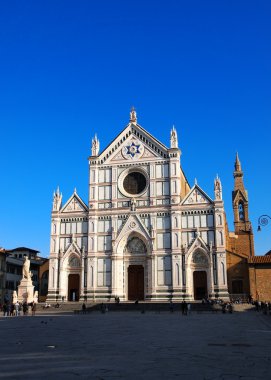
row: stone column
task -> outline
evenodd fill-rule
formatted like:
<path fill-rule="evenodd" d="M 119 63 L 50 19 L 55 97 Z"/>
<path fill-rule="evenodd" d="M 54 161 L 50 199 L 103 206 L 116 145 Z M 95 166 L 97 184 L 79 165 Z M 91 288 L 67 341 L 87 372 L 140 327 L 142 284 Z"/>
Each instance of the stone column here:
<path fill-rule="evenodd" d="M 85 267 L 85 260 L 84 253 L 82 253 L 81 262 L 81 276 L 80 283 L 81 281 L 80 290 L 80 300 L 83 301 L 84 301 L 84 288 L 85 290 L 84 283 Z"/>

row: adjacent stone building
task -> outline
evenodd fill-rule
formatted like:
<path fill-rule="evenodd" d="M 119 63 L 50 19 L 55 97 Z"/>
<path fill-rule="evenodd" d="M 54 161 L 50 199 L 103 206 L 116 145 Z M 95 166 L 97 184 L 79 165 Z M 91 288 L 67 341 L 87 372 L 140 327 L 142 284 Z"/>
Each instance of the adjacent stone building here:
<path fill-rule="evenodd" d="M 255 300 L 267 301 L 271 302 L 271 257 L 268 253 L 264 256 L 256 256 L 249 258 L 248 262 L 250 283 L 250 293 Z"/>
<path fill-rule="evenodd" d="M 75 190 L 66 203 L 62 204 L 62 195 L 58 189 L 54 194 L 52 211 L 48 301 L 65 300 L 88 300 L 92 301 L 107 300 L 118 296 L 122 301 L 130 300 L 193 300 L 205 297 L 228 299 L 226 248 L 227 241 L 225 216 L 220 178 L 214 179 L 214 192 L 213 197 L 206 194 L 196 182 L 191 188 L 181 166 L 181 153 L 175 128 L 171 130 L 169 148 L 160 142 L 137 123 L 136 111 L 132 109 L 129 123 L 117 137 L 101 152 L 98 137 L 93 137 L 91 152 L 89 159 L 89 198 L 86 205 Z"/>
<path fill-rule="evenodd" d="M 6 290 L 5 292 L 6 284 L 6 259 L 8 254 L 6 253 L 5 249 L 0 247 L 0 303 L 2 304 L 4 301 Z"/>
<path fill-rule="evenodd" d="M 39 270 L 39 302 L 45 302 L 47 297 L 48 291 L 49 270 L 49 260 L 47 259 L 40 265 Z"/>
<path fill-rule="evenodd" d="M 243 298 L 247 299 L 250 295 L 254 300 L 267 301 L 271 301 L 271 256 L 269 251 L 265 256 L 255 256 L 254 251 L 254 238 L 253 231 L 249 215 L 249 206 L 248 193 L 244 186 L 243 173 L 238 155 L 236 157 L 234 175 L 234 189 L 232 193 L 232 201 L 234 216 L 234 232 L 229 232 L 226 223 L 226 234 L 227 266 L 228 288 L 232 298 Z"/>

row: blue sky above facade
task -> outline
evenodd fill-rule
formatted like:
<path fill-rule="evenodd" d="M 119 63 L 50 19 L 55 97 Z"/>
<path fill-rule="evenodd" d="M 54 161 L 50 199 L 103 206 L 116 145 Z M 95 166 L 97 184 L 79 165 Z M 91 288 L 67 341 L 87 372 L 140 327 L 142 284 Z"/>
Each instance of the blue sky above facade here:
<path fill-rule="evenodd" d="M 250 216 L 255 234 L 256 254 L 263 254 L 271 248 L 271 224 L 257 234 L 257 219 L 262 213 L 271 215 L 270 180 L 271 68 L 271 3 L 267 1 L 258 2 L 250 1 L 147 1 L 95 1 L 12 1 L 1 4 L 0 21 L 0 115 L 1 137 L 1 176 L 0 245 L 6 248 L 25 246 L 40 250 L 45 257 L 49 254 L 50 218 L 53 191 L 59 184 L 65 202 L 76 188 L 84 202 L 88 199 L 88 157 L 90 153 L 91 138 L 97 133 L 103 150 L 128 122 L 131 105 L 136 107 L 139 124 L 168 147 L 170 130 L 174 123 L 177 130 L 182 155 L 181 164 L 191 185 L 197 177 L 198 184 L 213 198 L 213 181 L 217 173 L 221 178 L 229 229 L 233 230 L 231 196 L 235 155 L 238 150 L 244 173 L 244 181 L 249 194 Z"/>

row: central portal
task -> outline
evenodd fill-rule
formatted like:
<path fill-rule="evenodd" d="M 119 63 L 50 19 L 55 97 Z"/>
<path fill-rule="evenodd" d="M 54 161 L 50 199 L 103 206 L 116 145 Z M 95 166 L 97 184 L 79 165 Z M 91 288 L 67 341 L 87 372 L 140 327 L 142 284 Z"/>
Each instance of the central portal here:
<path fill-rule="evenodd" d="M 79 290 L 80 278 L 79 274 L 69 274 L 68 281 L 68 300 L 71 301 L 79 301 Z"/>
<path fill-rule="evenodd" d="M 196 300 L 200 300 L 206 297 L 207 297 L 207 276 L 206 271 L 194 271 L 193 275 L 194 285 L 194 299 Z"/>
<path fill-rule="evenodd" d="M 128 268 L 128 300 L 144 300 L 144 269 L 142 265 L 130 265 Z"/>

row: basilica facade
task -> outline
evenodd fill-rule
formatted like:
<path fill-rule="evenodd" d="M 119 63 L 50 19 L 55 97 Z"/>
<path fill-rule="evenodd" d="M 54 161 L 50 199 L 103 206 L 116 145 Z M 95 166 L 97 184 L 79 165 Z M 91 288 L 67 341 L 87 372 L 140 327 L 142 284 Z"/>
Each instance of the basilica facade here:
<path fill-rule="evenodd" d="M 190 186 L 182 169 L 180 152 L 176 128 L 171 129 L 169 148 L 160 142 L 138 124 L 136 112 L 132 108 L 129 123 L 115 139 L 101 152 L 98 137 L 93 137 L 89 165 L 89 197 L 87 205 L 75 190 L 66 203 L 62 205 L 62 195 L 58 189 L 54 194 L 51 224 L 51 234 L 48 293 L 47 300 L 51 302 L 58 300 L 73 301 L 79 300 L 98 301 L 107 301 L 116 297 L 123 301 L 134 300 L 159 301 L 178 300 L 196 300 L 204 297 L 228 299 L 226 251 L 226 225 L 221 183 L 218 177 L 214 180 L 214 193 L 208 196 L 197 182 Z"/>

